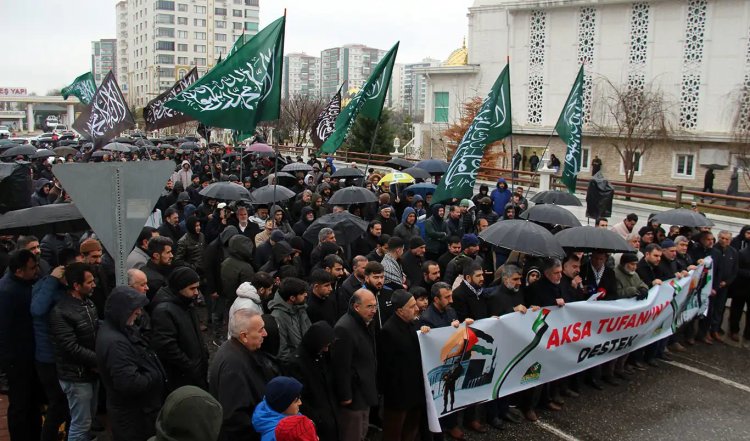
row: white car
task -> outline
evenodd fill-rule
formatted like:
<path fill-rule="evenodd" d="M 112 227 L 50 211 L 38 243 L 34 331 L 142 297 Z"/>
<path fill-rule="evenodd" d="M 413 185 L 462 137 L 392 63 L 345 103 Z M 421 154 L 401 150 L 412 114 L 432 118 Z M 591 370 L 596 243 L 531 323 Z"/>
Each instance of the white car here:
<path fill-rule="evenodd" d="M 10 137 L 11 134 L 8 126 L 4 125 L 0 125 L 0 137 L 1 137 L 5 138 Z"/>
<path fill-rule="evenodd" d="M 46 119 L 45 122 L 47 127 L 51 129 L 55 127 L 58 123 L 59 122 L 57 117 L 53 115 L 49 115 Z"/>

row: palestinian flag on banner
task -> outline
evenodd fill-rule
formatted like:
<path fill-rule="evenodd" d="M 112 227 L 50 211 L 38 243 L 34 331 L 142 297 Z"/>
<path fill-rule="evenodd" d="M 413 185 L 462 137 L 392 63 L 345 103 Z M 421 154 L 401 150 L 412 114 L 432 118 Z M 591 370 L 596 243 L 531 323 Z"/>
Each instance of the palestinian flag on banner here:
<path fill-rule="evenodd" d="M 494 343 L 494 338 L 488 334 L 480 330 L 466 326 L 462 329 L 458 329 L 446 342 L 441 350 L 441 360 L 444 362 L 451 358 L 459 356 L 463 358 L 472 352 L 476 352 L 485 355 L 491 355 L 493 351 L 490 347 L 480 345 L 480 339 L 489 344 Z"/>

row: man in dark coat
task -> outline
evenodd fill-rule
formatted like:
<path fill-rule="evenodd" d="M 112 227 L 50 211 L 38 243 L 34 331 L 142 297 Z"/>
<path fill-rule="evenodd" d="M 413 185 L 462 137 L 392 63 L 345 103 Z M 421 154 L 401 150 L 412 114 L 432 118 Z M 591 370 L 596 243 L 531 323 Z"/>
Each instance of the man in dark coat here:
<path fill-rule="evenodd" d="M 240 234 L 239 234 L 229 239 L 228 255 L 221 264 L 221 269 L 220 273 L 221 277 L 222 293 L 217 302 L 222 304 L 220 308 L 217 304 L 217 315 L 222 318 L 237 297 L 236 292 L 237 288 L 244 282 L 253 280 L 255 273 L 252 263 L 252 240 Z"/>
<path fill-rule="evenodd" d="M 335 296 L 332 295 L 333 290 L 332 285 L 334 278 L 329 272 L 321 269 L 315 269 L 309 278 L 310 288 L 307 298 L 307 305 L 306 312 L 311 323 L 323 321 L 333 327 L 339 318 L 338 311 L 338 307 Z"/>
<path fill-rule="evenodd" d="M 369 261 L 366 257 L 359 255 L 352 258 L 352 272 L 344 281 L 340 286 L 336 293 L 337 301 L 337 320 L 348 311 L 350 300 L 354 292 L 363 287 L 365 283 L 365 268 Z"/>
<path fill-rule="evenodd" d="M 162 225 L 158 229 L 159 235 L 170 238 L 176 244 L 183 234 L 179 226 L 179 216 L 178 211 L 172 208 L 168 208 L 164 213 Z"/>
<path fill-rule="evenodd" d="M 208 360 L 208 352 L 200 328 L 200 324 L 194 305 L 194 300 L 198 296 L 199 276 L 195 271 L 186 267 L 181 267 L 174 270 L 168 279 L 169 285 L 161 288 L 149 306 L 151 310 L 151 345 L 156 352 L 167 373 L 170 391 L 185 385 L 193 385 L 205 389 Z"/>
<path fill-rule="evenodd" d="M 386 322 L 378 337 L 378 382 L 384 398 L 383 438 L 389 440 L 416 439 L 418 434 L 425 405 L 424 383 L 416 320 L 419 310 L 415 299 L 410 293 L 398 289 L 392 296 L 395 312 Z"/>
<path fill-rule="evenodd" d="M 353 243 L 352 252 L 359 255 L 365 255 L 369 253 L 377 247 L 378 241 L 382 233 L 382 223 L 378 220 L 374 220 L 369 222 L 367 231 Z"/>
<path fill-rule="evenodd" d="M 218 238 L 211 242 L 204 250 L 202 261 L 203 266 L 203 270 L 202 274 L 204 278 L 202 282 L 204 286 L 203 290 L 209 312 L 210 310 L 209 319 L 210 324 L 220 320 L 220 313 L 224 309 L 218 310 L 216 301 L 222 293 L 221 272 L 221 266 L 228 253 L 229 240 L 238 233 L 237 227 L 229 225 L 220 234 Z"/>
<path fill-rule="evenodd" d="M 144 440 L 155 433 L 155 425 L 164 394 L 166 375 L 163 368 L 156 355 L 140 332 L 139 323 L 144 306 L 149 302 L 144 295 L 129 287 L 116 287 L 106 301 L 104 316 L 96 341 L 96 352 L 97 364 L 107 395 L 107 411 L 114 441 Z"/>
<path fill-rule="evenodd" d="M 617 283 L 614 270 L 606 265 L 609 256 L 604 252 L 593 252 L 590 257 L 588 262 L 586 262 L 581 270 L 582 283 L 588 294 L 599 293 L 598 300 L 615 300 L 618 298 L 617 293 Z"/>
<path fill-rule="evenodd" d="M 221 404 L 223 412 L 221 441 L 260 441 L 260 435 L 253 429 L 252 416 L 256 406 L 262 401 L 266 385 L 273 377 L 265 373 L 258 351 L 267 335 L 263 319 L 258 311 L 251 309 L 240 309 L 230 318 L 229 331 L 231 338 L 222 345 L 214 356 L 209 373 L 209 392 Z"/>
<path fill-rule="evenodd" d="M 173 251 L 173 243 L 171 239 L 161 236 L 151 237 L 148 243 L 148 251 L 150 258 L 148 262 L 140 269 L 146 274 L 148 289 L 147 294 L 150 300 L 167 283 L 167 279 L 172 271 Z"/>
<path fill-rule="evenodd" d="M 354 293 L 350 310 L 340 318 L 334 329 L 336 340 L 332 351 L 336 394 L 339 406 L 339 431 L 341 440 L 354 441 L 363 440 L 367 435 L 370 407 L 378 405 L 378 395 L 376 382 L 377 364 L 373 331 L 371 324 L 374 318 L 378 304 L 375 295 L 367 289 L 360 289 Z"/>
<path fill-rule="evenodd" d="M 714 340 L 723 341 L 719 332 L 722 328 L 722 325 L 729 287 L 733 284 L 738 272 L 739 256 L 737 250 L 730 246 L 732 238 L 730 231 L 723 230 L 718 233 L 718 240 L 714 246 L 712 253 L 712 258 L 716 264 L 714 270 L 714 276 L 718 281 L 718 289 L 716 289 L 716 295 L 709 299 L 710 337 Z"/>
<path fill-rule="evenodd" d="M 425 241 L 419 236 L 409 238 L 408 243 L 409 249 L 401 257 L 400 262 L 401 260 L 402 269 L 407 279 L 407 284 L 410 288 L 416 285 L 422 278 L 422 267 L 424 260 L 424 256 L 426 252 L 426 246 Z"/>
<path fill-rule="evenodd" d="M 30 312 L 33 282 L 38 278 L 39 264 L 34 254 L 28 250 L 22 249 L 9 253 L 8 270 L 0 280 L 0 365 L 8 378 L 8 430 L 11 440 L 39 440 L 42 425 L 41 410 L 43 394 L 34 366 L 34 337 L 32 319 Z"/>
<path fill-rule="evenodd" d="M 333 328 L 324 321 L 319 321 L 312 324 L 303 337 L 302 342 L 296 353 L 288 362 L 286 369 L 288 374 L 296 378 L 305 385 L 302 391 L 300 413 L 310 418 L 315 424 L 317 433 L 321 440 L 339 441 L 337 410 L 338 404 L 333 387 L 334 382 L 330 348 L 335 339 Z"/>

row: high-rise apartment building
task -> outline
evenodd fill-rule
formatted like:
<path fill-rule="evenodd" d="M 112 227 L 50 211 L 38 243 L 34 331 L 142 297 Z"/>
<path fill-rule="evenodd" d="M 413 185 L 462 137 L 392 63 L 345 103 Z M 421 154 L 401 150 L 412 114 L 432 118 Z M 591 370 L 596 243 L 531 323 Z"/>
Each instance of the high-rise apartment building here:
<path fill-rule="evenodd" d="M 404 81 L 402 95 L 403 110 L 416 119 L 421 121 L 424 114 L 427 83 L 425 74 L 414 70 L 416 69 L 438 66 L 442 63 L 436 59 L 426 58 L 418 63 L 410 63 L 404 65 Z"/>
<path fill-rule="evenodd" d="M 185 75 L 192 67 L 197 66 L 200 76 L 215 64 L 221 54 L 225 54 L 242 34 L 254 35 L 259 29 L 259 0 L 126 0 L 117 4 L 118 41 L 122 38 L 127 55 L 117 54 L 121 59 L 127 58 L 127 74 L 120 73 L 120 83 L 126 85 L 129 103 L 142 107 L 153 97 L 172 86 L 175 81 Z"/>
<path fill-rule="evenodd" d="M 117 39 L 103 39 L 96 41 L 92 41 L 91 70 L 97 85 L 101 84 L 102 80 L 106 77 L 110 70 L 114 71 L 116 74 L 117 58 Z"/>
<path fill-rule="evenodd" d="M 128 12 L 127 1 L 123 0 L 116 4 L 116 25 L 117 47 L 116 63 L 117 67 L 116 77 L 121 90 L 126 100 L 128 100 L 128 46 L 129 42 L 128 37 Z"/>
<path fill-rule="evenodd" d="M 343 82 L 346 82 L 344 90 L 359 89 L 367 79 L 374 68 L 387 51 L 368 47 L 364 45 L 351 44 L 340 47 L 332 48 L 321 51 L 321 94 L 324 98 L 333 96 Z"/>
<path fill-rule="evenodd" d="M 282 89 L 282 94 L 285 99 L 297 95 L 306 95 L 315 98 L 320 97 L 320 58 L 302 53 L 289 53 L 284 58 Z"/>

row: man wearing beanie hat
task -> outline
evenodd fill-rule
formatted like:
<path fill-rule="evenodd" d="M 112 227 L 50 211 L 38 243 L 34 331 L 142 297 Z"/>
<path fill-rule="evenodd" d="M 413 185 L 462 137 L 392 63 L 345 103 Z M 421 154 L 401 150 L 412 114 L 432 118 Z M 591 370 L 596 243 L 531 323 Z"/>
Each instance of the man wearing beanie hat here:
<path fill-rule="evenodd" d="M 667 275 L 665 274 L 673 275 L 678 278 L 682 277 L 683 273 L 679 269 L 676 259 L 677 255 L 677 246 L 673 240 L 669 239 L 665 239 L 660 245 L 662 249 L 662 257 L 658 267 L 661 273 Z M 688 275 L 686 271 L 684 275 Z"/>
<path fill-rule="evenodd" d="M 398 289 L 391 296 L 395 312 L 385 323 L 378 337 L 378 380 L 384 397 L 383 440 L 417 440 L 425 402 L 424 384 L 422 374 L 422 366 L 417 335 L 418 326 L 416 321 L 419 311 L 416 301 L 410 293 Z"/>
<path fill-rule="evenodd" d="M 280 421 L 287 416 L 298 415 L 301 403 L 302 383 L 291 377 L 280 376 L 271 380 L 266 386 L 265 395 L 262 402 L 256 406 L 253 414 L 252 423 L 254 428 L 261 436 L 262 441 L 276 441 L 275 430 Z"/>
<path fill-rule="evenodd" d="M 151 343 L 165 369 L 169 381 L 168 385 L 170 390 L 187 385 L 192 385 L 207 389 L 208 351 L 203 339 L 197 314 L 194 307 L 194 300 L 198 297 L 200 278 L 194 270 L 186 267 L 179 267 L 172 271 L 167 286 L 161 288 L 156 294 L 151 303 L 151 322 L 152 330 Z"/>
<path fill-rule="evenodd" d="M 463 273 L 464 266 L 473 262 L 477 263 L 478 265 L 482 266 L 483 262 L 482 258 L 478 254 L 480 247 L 480 243 L 478 237 L 474 234 L 464 234 L 461 240 L 462 252 L 448 263 L 443 280 L 448 284 L 452 285 L 457 277 L 460 277 Z"/>
<path fill-rule="evenodd" d="M 421 237 L 416 236 L 409 239 L 408 244 L 408 251 L 405 252 L 401 258 L 402 269 L 407 279 L 407 285 L 410 287 L 415 286 L 422 278 L 422 265 L 424 262 L 424 256 L 426 252 L 426 243 Z"/>

